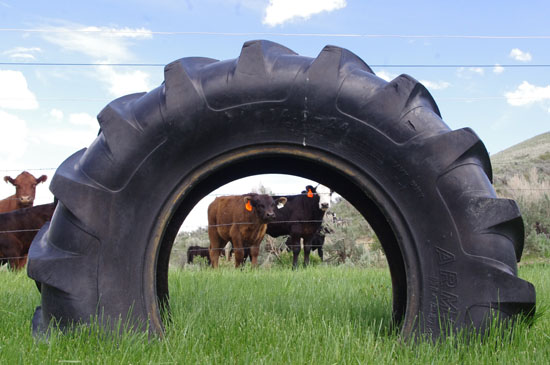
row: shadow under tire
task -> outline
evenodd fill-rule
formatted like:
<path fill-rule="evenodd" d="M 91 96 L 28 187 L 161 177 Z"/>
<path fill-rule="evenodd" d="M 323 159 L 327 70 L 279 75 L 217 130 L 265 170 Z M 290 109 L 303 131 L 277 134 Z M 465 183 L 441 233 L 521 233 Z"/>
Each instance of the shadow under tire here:
<path fill-rule="evenodd" d="M 384 248 L 392 277 L 393 317 L 404 336 L 426 335 L 432 339 L 469 327 L 481 332 L 495 315 L 499 320 L 513 319 L 518 313 L 533 315 L 535 307 L 535 290 L 532 284 L 517 277 L 517 264 L 523 249 L 523 221 L 515 201 L 497 198 L 493 188 L 490 160 L 484 145 L 471 129 L 451 130 L 442 120 L 437 106 L 426 88 L 406 74 L 387 82 L 375 76 L 369 66 L 349 50 L 327 45 L 316 58 L 304 57 L 279 44 L 267 41 L 247 41 L 236 59 L 220 61 L 207 58 L 183 58 L 165 66 L 165 83 L 150 92 L 124 96 L 108 104 L 98 116 L 101 132 L 89 148 L 74 153 L 57 170 L 50 187 L 59 202 L 51 222 L 37 234 L 29 252 L 28 275 L 42 284 L 41 306 L 32 320 L 35 332 L 43 332 L 53 320 L 63 328 L 95 317 L 107 328 L 115 328 L 118 318 L 137 330 L 148 328 L 153 333 L 164 334 L 163 314 L 168 314 L 168 264 L 172 244 L 183 220 L 197 202 L 214 189 L 237 178 L 264 173 L 286 173 L 314 179 L 336 190 L 355 206 L 371 224 Z"/>

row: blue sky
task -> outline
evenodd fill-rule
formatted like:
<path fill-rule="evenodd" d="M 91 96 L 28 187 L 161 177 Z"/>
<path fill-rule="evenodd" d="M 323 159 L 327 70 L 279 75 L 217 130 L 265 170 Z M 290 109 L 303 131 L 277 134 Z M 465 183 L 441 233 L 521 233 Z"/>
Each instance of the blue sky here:
<path fill-rule="evenodd" d="M 481 137 L 490 153 L 495 153 L 550 129 L 550 66 L 550 42 L 548 19 L 550 1 L 454 1 L 258 0 L 52 1 L 0 0 L 0 169 L 4 175 L 16 176 L 23 169 L 52 177 L 56 167 L 72 153 L 89 145 L 98 133 L 96 116 L 107 103 L 119 96 L 153 89 L 163 81 L 163 65 L 182 57 L 203 56 L 222 60 L 237 57 L 243 42 L 254 39 L 268 39 L 282 44 L 302 55 L 315 57 L 327 43 L 349 49 L 370 65 L 378 76 L 388 80 L 405 73 L 421 81 L 433 95 L 447 124 L 453 129 L 470 127 Z M 262 177 L 228 187 L 227 192 L 242 193 L 261 182 L 276 192 L 297 193 L 306 183 L 302 180 Z M 52 199 L 46 186 L 38 186 L 38 204 Z M 0 191 L 2 197 L 12 194 L 13 188 L 2 181 Z M 126 67 L 105 65 L 121 63 L 151 65 Z M 105 64 L 94 66 L 56 65 L 56 64 Z"/>

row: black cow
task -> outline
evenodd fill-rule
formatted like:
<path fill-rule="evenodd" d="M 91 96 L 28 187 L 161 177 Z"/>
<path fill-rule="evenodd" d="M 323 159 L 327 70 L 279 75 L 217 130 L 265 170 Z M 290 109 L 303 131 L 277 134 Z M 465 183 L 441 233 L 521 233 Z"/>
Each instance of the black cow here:
<path fill-rule="evenodd" d="M 209 253 L 209 249 L 208 247 L 196 246 L 190 246 L 187 251 L 187 263 L 193 263 L 194 258 L 197 256 L 201 257 L 206 258 L 209 265 L 211 264 L 210 256 Z"/>
<path fill-rule="evenodd" d="M 324 226 L 321 226 L 317 232 L 315 234 L 311 241 L 311 250 L 313 251 L 317 250 L 321 261 L 323 261 L 323 247 L 325 240 L 325 236 L 329 233 L 333 233 L 332 229 L 329 228 Z"/>
<path fill-rule="evenodd" d="M 300 242 L 303 238 L 304 246 L 304 265 L 309 265 L 309 255 L 312 248 L 312 240 L 321 227 L 324 215 L 330 206 L 330 201 L 331 191 L 327 186 L 319 185 L 315 188 L 309 184 L 303 194 L 287 196 L 287 202 L 284 207 L 276 211 L 276 218 L 268 224 L 266 233 L 273 237 L 277 237 L 285 235 L 290 235 L 285 244 L 293 251 L 293 268 L 297 267 L 298 258 L 301 248 Z M 319 255 L 322 257 L 322 247 Z M 317 249 L 320 244 L 316 244 Z M 274 199 L 278 198 L 274 195 Z"/>
<path fill-rule="evenodd" d="M 323 261 L 323 247 L 325 240 L 326 234 L 333 233 L 333 230 L 325 226 L 321 226 L 315 234 L 311 240 L 311 252 L 317 250 L 321 261 Z M 291 251 L 289 246 L 291 243 L 291 238 L 289 237 L 285 243 L 287 246 L 287 251 Z"/>

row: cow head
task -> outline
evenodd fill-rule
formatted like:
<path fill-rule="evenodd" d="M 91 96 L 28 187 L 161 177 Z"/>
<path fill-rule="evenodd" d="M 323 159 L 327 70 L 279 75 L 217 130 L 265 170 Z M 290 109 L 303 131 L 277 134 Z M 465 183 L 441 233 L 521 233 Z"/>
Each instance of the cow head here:
<path fill-rule="evenodd" d="M 287 201 L 287 197 L 281 197 L 275 200 L 271 196 L 263 194 L 251 194 L 244 197 L 245 206 L 248 211 L 253 211 L 260 221 L 265 222 L 269 222 L 274 220 L 276 216 L 275 211 L 285 205 Z"/>
<path fill-rule="evenodd" d="M 4 177 L 5 182 L 9 182 L 16 187 L 16 199 L 18 199 L 20 204 L 24 206 L 32 206 L 34 201 L 36 190 L 36 185 L 43 182 L 47 181 L 47 176 L 45 175 L 40 176 L 38 179 L 31 174 L 25 171 L 24 171 L 14 179 L 9 176 Z"/>
<path fill-rule="evenodd" d="M 332 191 L 331 189 L 323 185 L 319 184 L 316 188 L 310 185 L 306 186 L 305 194 L 310 198 L 318 198 L 319 202 L 319 209 L 326 212 L 330 208 Z"/>

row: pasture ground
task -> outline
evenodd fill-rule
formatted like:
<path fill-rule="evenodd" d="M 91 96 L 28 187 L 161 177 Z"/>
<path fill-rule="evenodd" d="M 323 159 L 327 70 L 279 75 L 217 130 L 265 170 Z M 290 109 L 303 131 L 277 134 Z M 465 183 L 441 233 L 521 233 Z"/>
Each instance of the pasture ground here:
<path fill-rule="evenodd" d="M 31 336 L 30 321 L 35 308 L 40 302 L 39 293 L 24 271 L 15 273 L 0 268 L 0 364 L 55 364 L 78 363 L 109 364 L 330 364 L 432 363 L 443 364 L 540 364 L 550 362 L 550 263 L 538 263 L 520 266 L 520 276 L 534 284 L 537 290 L 537 317 L 531 326 L 520 322 L 514 331 L 501 334 L 496 331 L 484 340 L 450 337 L 438 344 L 401 342 L 397 331 L 391 328 L 391 283 L 388 270 L 330 266 L 322 265 L 299 270 L 277 269 L 237 270 L 225 267 L 218 271 L 199 267 L 183 270 L 170 270 L 172 322 L 168 324 L 165 339 L 149 338 L 144 334 L 130 334 L 114 337 L 93 326 L 80 328 L 64 335 L 54 330 L 49 340 L 36 340 Z"/>

